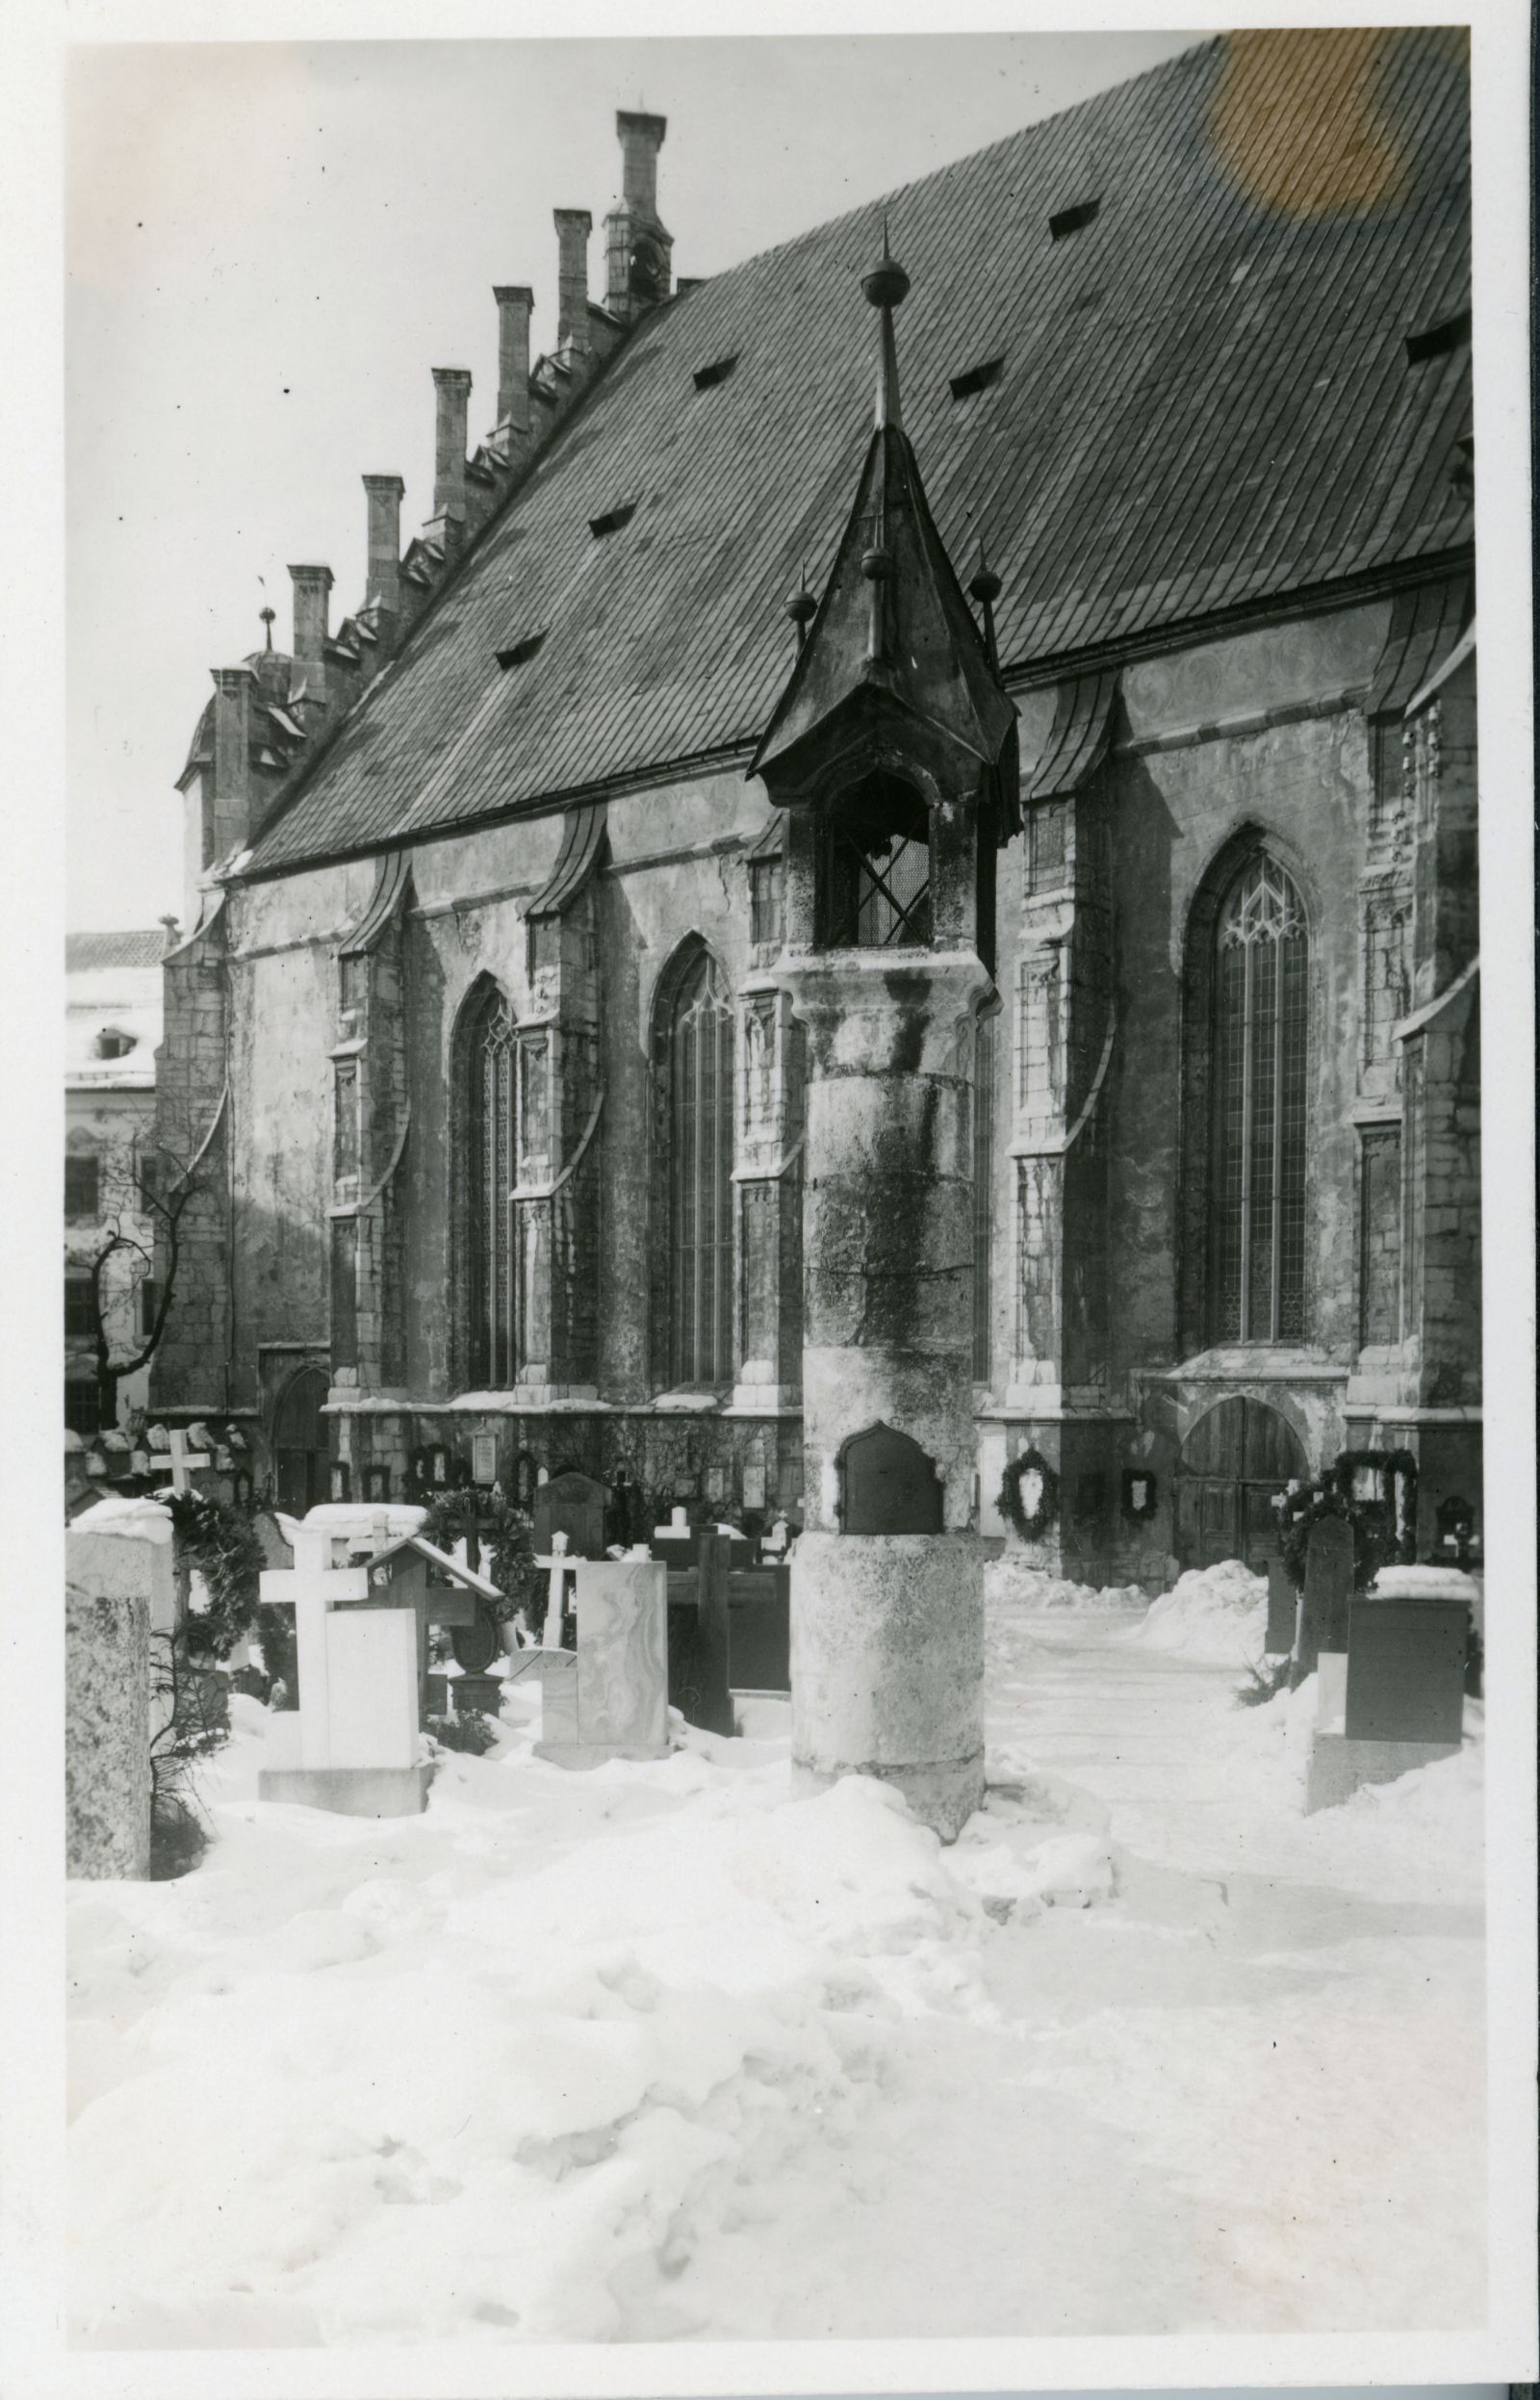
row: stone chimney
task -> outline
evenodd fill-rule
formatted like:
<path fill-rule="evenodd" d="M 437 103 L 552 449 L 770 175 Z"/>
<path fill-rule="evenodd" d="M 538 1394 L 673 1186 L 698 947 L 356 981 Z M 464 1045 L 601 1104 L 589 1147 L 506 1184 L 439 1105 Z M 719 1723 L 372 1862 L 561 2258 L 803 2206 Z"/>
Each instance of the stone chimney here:
<path fill-rule="evenodd" d="M 206 866 L 227 859 L 249 844 L 252 809 L 250 752 L 252 700 L 257 683 L 252 669 L 243 665 L 211 670 L 215 690 L 212 838 L 204 863 Z"/>
<path fill-rule="evenodd" d="M 394 617 L 399 614 L 400 507 L 405 486 L 398 475 L 365 475 L 362 479 L 367 498 L 368 552 L 366 602 Z"/>
<path fill-rule="evenodd" d="M 442 538 L 447 557 L 454 555 L 463 541 L 466 516 L 466 452 L 469 402 L 472 380 L 470 371 L 457 368 L 434 368 L 432 372 L 436 392 L 435 461 L 433 524 Z"/>
<path fill-rule="evenodd" d="M 533 304 L 533 292 L 526 286 L 494 287 L 494 297 L 499 312 L 499 382 L 497 425 L 508 428 L 510 460 L 519 464 L 530 450 L 532 437 L 529 387 L 529 326 Z"/>
<path fill-rule="evenodd" d="M 326 646 L 329 635 L 329 596 L 334 579 L 329 567 L 320 564 L 291 564 L 289 568 L 293 588 L 294 627 L 292 651 L 311 698 L 325 698 Z"/>
<path fill-rule="evenodd" d="M 606 303 L 609 313 L 627 323 L 670 296 L 673 241 L 656 215 L 657 156 L 666 135 L 666 117 L 624 111 L 617 113 L 616 125 L 622 150 L 622 199 L 605 219 L 607 281 Z"/>
<path fill-rule="evenodd" d="M 591 214 L 585 210 L 557 209 L 552 215 L 559 241 L 557 348 L 577 370 L 587 363 L 590 350 L 588 309 L 587 247 L 592 226 Z"/>
<path fill-rule="evenodd" d="M 665 140 L 667 121 L 663 116 L 623 111 L 617 113 L 616 124 L 623 154 L 623 200 L 635 214 L 656 220 L 657 156 Z"/>

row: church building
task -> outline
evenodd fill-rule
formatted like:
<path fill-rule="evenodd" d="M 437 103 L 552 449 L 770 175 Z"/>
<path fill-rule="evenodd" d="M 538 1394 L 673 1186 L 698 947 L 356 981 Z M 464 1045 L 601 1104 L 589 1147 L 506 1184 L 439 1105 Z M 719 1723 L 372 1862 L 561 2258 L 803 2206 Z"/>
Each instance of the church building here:
<path fill-rule="evenodd" d="M 790 941 L 881 956 L 891 980 L 916 949 L 956 941 L 953 815 L 890 710 L 850 756 L 847 799 L 816 831 L 796 804 L 798 724 L 816 718 L 830 623 L 866 624 L 874 684 L 891 661 L 979 764 L 976 949 L 987 988 L 943 1065 L 966 1098 L 966 1160 L 934 1306 L 971 1345 L 974 1456 L 951 1466 L 946 1522 L 1026 1535 L 1039 1562 L 1085 1581 L 1166 1586 L 1182 1566 L 1271 1553 L 1276 1492 L 1353 1453 L 1411 1454 L 1419 1556 L 1480 1528 L 1479 1083 L 1468 58 L 1462 33 L 1422 27 L 1230 34 L 706 281 L 676 280 L 658 185 L 665 119 L 621 114 L 622 196 L 603 222 L 603 287 L 589 291 L 589 213 L 558 208 L 559 310 L 550 349 L 532 358 L 530 288 L 500 285 L 497 423 L 473 445 L 469 374 L 436 367 L 434 515 L 402 546 L 398 476 L 364 475 L 368 578 L 359 606 L 334 623 L 327 565 L 295 564 L 293 636 L 218 668 L 183 773 L 189 935 L 166 961 L 159 1146 L 192 1189 L 151 1399 L 167 1419 L 238 1421 L 281 1508 L 474 1478 L 527 1498 L 540 1472 L 578 1466 L 629 1495 L 634 1538 L 675 1507 L 754 1524 L 803 1505 L 807 1033 L 781 961 Z M 861 286 L 878 266 L 891 295 L 880 355 Z M 872 477 L 874 405 L 896 463 Z"/>

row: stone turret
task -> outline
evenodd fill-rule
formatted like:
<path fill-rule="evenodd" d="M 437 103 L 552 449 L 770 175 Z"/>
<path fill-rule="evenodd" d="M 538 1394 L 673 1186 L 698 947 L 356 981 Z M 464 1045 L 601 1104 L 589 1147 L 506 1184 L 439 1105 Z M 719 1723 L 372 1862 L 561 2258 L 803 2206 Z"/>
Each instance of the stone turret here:
<path fill-rule="evenodd" d="M 932 520 L 901 414 L 892 314 L 910 289 L 884 238 L 883 259 L 862 284 L 880 318 L 877 421 L 835 566 L 752 767 L 790 816 L 786 944 L 772 972 L 806 1029 L 808 1047 L 803 1391 L 807 1525 L 792 1564 L 793 1766 L 804 1783 L 861 1770 L 894 1782 L 943 1838 L 952 1839 L 983 1795 L 983 1593 L 974 1494 L 970 1088 L 972 1022 L 991 988 L 994 857 L 1015 815 L 1015 718 Z"/>

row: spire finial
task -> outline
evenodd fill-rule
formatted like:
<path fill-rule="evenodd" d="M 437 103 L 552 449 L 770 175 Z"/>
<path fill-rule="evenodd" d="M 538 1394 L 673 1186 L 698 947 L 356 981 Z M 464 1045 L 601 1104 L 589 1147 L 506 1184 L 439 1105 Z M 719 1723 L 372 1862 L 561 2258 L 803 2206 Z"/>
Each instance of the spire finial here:
<path fill-rule="evenodd" d="M 993 605 L 1003 588 L 1001 579 L 988 565 L 984 534 L 980 531 L 978 551 L 978 565 L 969 582 L 968 592 L 981 606 L 984 622 L 983 630 L 985 649 L 991 667 L 998 667 L 993 613 Z"/>
<path fill-rule="evenodd" d="M 806 641 L 810 621 L 816 613 L 818 603 L 808 586 L 805 562 L 802 568 L 799 588 L 786 605 L 786 613 L 796 628 L 797 647 L 800 652 Z"/>
<path fill-rule="evenodd" d="M 890 312 L 902 303 L 911 287 L 905 270 L 892 258 L 886 212 L 883 222 L 883 253 L 878 265 L 861 277 L 864 297 L 881 311 L 880 350 L 876 426 L 899 427 L 902 424 L 895 346 Z"/>
<path fill-rule="evenodd" d="M 264 624 L 266 635 L 265 650 L 270 654 L 272 649 L 272 626 L 277 612 L 270 606 L 265 606 L 259 612 L 260 621 Z"/>

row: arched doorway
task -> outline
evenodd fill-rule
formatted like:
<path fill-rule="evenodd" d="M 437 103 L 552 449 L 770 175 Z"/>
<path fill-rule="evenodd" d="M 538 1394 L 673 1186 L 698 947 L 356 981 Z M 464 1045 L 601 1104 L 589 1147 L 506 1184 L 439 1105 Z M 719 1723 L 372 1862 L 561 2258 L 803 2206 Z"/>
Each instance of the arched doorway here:
<path fill-rule="evenodd" d="M 328 1375 L 319 1366 L 305 1366 L 293 1377 L 282 1392 L 274 1417 L 273 1443 L 276 1507 L 296 1517 L 327 1498 L 329 1487 L 328 1447 L 325 1422 L 321 1412 L 328 1392 Z"/>
<path fill-rule="evenodd" d="M 1277 1409 L 1249 1398 L 1234 1397 L 1219 1402 L 1194 1423 L 1181 1448 L 1176 1480 L 1176 1529 L 1178 1560 L 1183 1568 L 1211 1565 L 1234 1557 L 1260 1574 L 1278 1554 L 1276 1515 L 1270 1502 L 1293 1480 L 1306 1480 L 1309 1471 L 1300 1438 Z"/>

